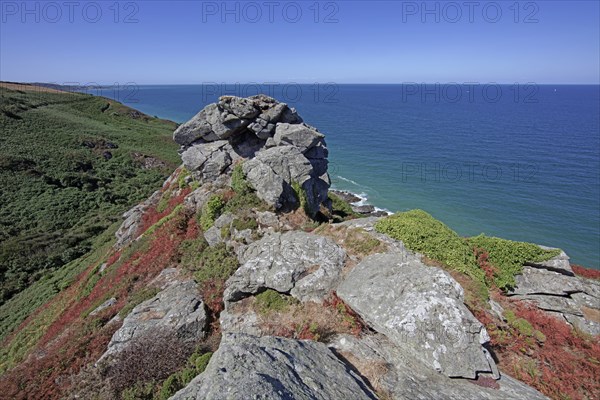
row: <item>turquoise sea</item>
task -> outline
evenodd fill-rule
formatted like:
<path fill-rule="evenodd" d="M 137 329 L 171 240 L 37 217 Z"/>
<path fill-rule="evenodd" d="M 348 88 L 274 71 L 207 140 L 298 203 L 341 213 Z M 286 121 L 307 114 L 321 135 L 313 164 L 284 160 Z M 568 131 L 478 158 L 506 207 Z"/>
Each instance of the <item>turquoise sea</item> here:
<path fill-rule="evenodd" d="M 369 203 L 394 212 L 418 208 L 424 209 L 463 235 L 486 234 L 563 248 L 571 257 L 573 262 L 600 270 L 600 86 L 538 85 L 294 85 L 223 85 L 144 86 L 96 89 L 88 92 L 117 99 L 145 113 L 183 123 L 221 95 L 252 95 L 262 91 L 297 108 L 304 120 L 326 134 L 330 155 L 330 173 L 335 188 L 348 190 L 367 198 Z"/>

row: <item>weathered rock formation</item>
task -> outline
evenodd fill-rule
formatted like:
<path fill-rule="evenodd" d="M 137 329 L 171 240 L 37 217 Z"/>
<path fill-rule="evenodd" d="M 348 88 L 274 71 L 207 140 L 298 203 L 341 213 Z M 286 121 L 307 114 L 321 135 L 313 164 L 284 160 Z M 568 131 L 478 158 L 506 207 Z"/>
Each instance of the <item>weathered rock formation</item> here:
<path fill-rule="evenodd" d="M 366 258 L 352 270 L 338 289 L 338 295 L 377 331 L 384 334 L 396 345 L 445 375 L 451 377 L 477 378 L 478 373 L 498 373 L 493 359 L 487 355 L 482 345 L 490 340 L 486 330 L 463 304 L 463 289 L 448 273 L 438 268 L 425 266 L 417 257 L 409 253 L 392 253 L 388 254 L 377 254 Z"/>
<path fill-rule="evenodd" d="M 524 266 L 522 274 L 517 275 L 515 288 L 509 294 L 514 298 L 530 302 L 542 310 L 554 314 L 579 329 L 593 335 L 600 335 L 600 281 L 588 279 L 574 275 L 569 263 L 569 257 L 563 252 L 549 261 L 538 264 L 531 264 Z"/>
<path fill-rule="evenodd" d="M 183 342 L 187 341 L 194 342 L 204 337 L 207 318 L 204 304 L 199 295 L 196 283 L 191 280 L 179 282 L 169 282 L 166 288 L 161 291 L 154 297 L 136 306 L 125 318 L 121 327 L 114 333 L 107 350 L 100 359 L 104 359 L 112 355 L 116 355 L 138 340 L 150 338 L 158 334 L 162 335 L 169 334 L 176 337 Z"/>
<path fill-rule="evenodd" d="M 272 289 L 282 293 L 288 293 L 302 301 L 320 301 L 336 287 L 339 281 L 346 254 L 344 250 L 328 238 L 299 231 L 295 231 L 282 234 L 278 233 L 267 236 L 261 240 L 247 247 L 239 257 L 242 265 L 228 281 L 224 296 L 226 302 L 236 301 L 242 298 L 266 289 Z"/>
<path fill-rule="evenodd" d="M 272 337 L 258 337 L 240 334 L 225 334 L 219 348 L 211 359 L 205 372 L 198 376 L 185 388 L 172 397 L 173 400 L 238 399 L 271 399 L 275 400 L 302 399 L 320 399 L 324 400 L 343 399 L 377 399 L 375 395 L 358 375 L 336 357 L 324 344 L 310 341 L 301 341 Z"/>
<path fill-rule="evenodd" d="M 218 103 L 209 105 L 175 131 L 174 140 L 182 146 L 181 152 L 184 165 L 200 183 L 214 182 L 223 174 L 231 174 L 234 164 L 244 161 L 243 168 L 248 181 L 257 192 L 257 196 L 276 209 L 291 209 L 297 207 L 302 201 L 306 201 L 306 209 L 311 216 L 315 216 L 322 204 L 329 208 L 327 193 L 330 183 L 327 171 L 327 148 L 322 134 L 315 128 L 304 123 L 295 110 L 263 94 L 247 98 L 242 98 L 227 96 L 221 97 Z M 293 185 L 298 185 L 303 193 L 295 193 Z"/>

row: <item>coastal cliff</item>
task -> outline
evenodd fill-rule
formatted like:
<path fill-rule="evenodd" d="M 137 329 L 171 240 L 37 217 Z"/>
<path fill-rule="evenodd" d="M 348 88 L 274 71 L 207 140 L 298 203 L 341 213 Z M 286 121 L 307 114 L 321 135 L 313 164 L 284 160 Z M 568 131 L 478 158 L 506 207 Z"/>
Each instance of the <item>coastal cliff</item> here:
<path fill-rule="evenodd" d="M 42 329 L 41 338 L 31 345 L 17 333 L 4 343 L 11 348 L 30 346 L 28 353 L 11 365 L 4 365 L 1 382 L 10 398 L 236 399 L 257 398 L 280 399 L 540 399 L 551 398 L 592 399 L 600 393 L 597 377 L 600 372 L 600 282 L 594 274 L 570 265 L 568 256 L 562 250 L 484 236 L 463 238 L 422 210 L 387 215 L 368 216 L 374 209 L 358 209 L 330 190 L 325 135 L 303 121 L 296 109 L 260 94 L 249 98 L 223 97 L 174 130 L 174 141 L 180 145 L 182 164 L 152 196 L 127 212 L 113 242 L 89 260 L 89 266 L 22 326 L 21 330 Z"/>

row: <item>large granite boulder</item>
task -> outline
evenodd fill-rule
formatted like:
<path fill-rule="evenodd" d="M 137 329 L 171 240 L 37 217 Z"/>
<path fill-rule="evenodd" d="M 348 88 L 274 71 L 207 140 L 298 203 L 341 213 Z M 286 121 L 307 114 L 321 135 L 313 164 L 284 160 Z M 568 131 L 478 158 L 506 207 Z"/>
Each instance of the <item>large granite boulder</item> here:
<path fill-rule="evenodd" d="M 345 251 L 330 239 L 301 231 L 293 231 L 282 234 L 276 233 L 269 235 L 245 248 L 239 256 L 241 266 L 228 281 L 224 296 L 226 303 L 236 301 L 266 289 L 272 289 L 282 293 L 288 293 L 301 301 L 315 301 L 319 302 L 334 289 L 339 282 L 346 255 Z"/>
<path fill-rule="evenodd" d="M 205 330 L 207 319 L 204 303 L 200 297 L 196 283 L 191 280 L 181 282 L 171 283 L 154 297 L 136 306 L 124 320 L 122 326 L 115 332 L 108 345 L 108 349 L 100 359 L 104 359 L 109 356 L 118 354 L 134 342 L 143 338 L 147 338 L 157 334 L 170 334 L 174 335 L 183 342 L 189 341 L 193 342 L 202 339 L 205 335 Z"/>
<path fill-rule="evenodd" d="M 276 209 L 290 210 L 300 206 L 300 195 L 306 199 L 306 211 L 313 218 L 322 206 L 330 207 L 327 194 L 330 182 L 327 172 L 327 159 L 328 153 L 324 137 L 317 129 L 304 123 L 294 110 L 270 97 L 259 95 L 247 98 L 227 96 L 221 97 L 218 103 L 207 106 L 189 121 L 181 125 L 174 133 L 174 140 L 182 146 L 181 153 L 184 165 L 199 183 L 215 182 L 221 175 L 231 173 L 235 164 L 241 161 L 248 181 L 261 199 Z M 292 188 L 295 184 L 299 185 L 303 193 L 296 193 Z"/>
<path fill-rule="evenodd" d="M 377 331 L 384 334 L 397 346 L 423 360 L 427 365 L 449 377 L 461 377 L 473 379 L 480 373 L 498 374 L 493 360 L 481 345 L 489 340 L 486 330 L 463 304 L 463 289 L 448 273 L 438 268 L 425 266 L 416 255 L 407 252 L 400 253 L 377 254 L 363 259 L 348 275 L 337 290 L 338 295 L 369 324 Z"/>
<path fill-rule="evenodd" d="M 399 400 L 430 399 L 459 400 L 547 400 L 548 398 L 531 387 L 505 374 L 491 387 L 489 379 L 476 385 L 474 381 L 463 379 L 453 379 L 438 373 L 381 334 L 364 335 L 360 337 L 345 334 L 334 337 L 329 343 L 329 347 L 346 360 L 380 393 L 386 393 L 388 399 Z"/>
<path fill-rule="evenodd" d="M 258 337 L 241 334 L 225 334 L 219 348 L 212 357 L 205 371 L 190 382 L 187 387 L 176 393 L 171 399 L 176 400 L 262 399 L 277 400 L 300 399 L 313 400 L 317 399 L 330 400 L 350 399 L 355 400 L 377 398 L 357 374 L 338 359 L 324 344 L 310 341 L 300 341 L 274 337 Z"/>

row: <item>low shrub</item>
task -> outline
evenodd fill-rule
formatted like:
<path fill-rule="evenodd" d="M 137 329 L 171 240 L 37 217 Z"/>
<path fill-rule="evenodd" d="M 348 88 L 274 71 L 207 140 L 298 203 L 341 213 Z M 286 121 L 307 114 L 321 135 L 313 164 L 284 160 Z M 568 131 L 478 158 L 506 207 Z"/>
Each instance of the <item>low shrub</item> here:
<path fill-rule="evenodd" d="M 200 216 L 200 224 L 201 228 L 205 231 L 211 228 L 215 221 L 221 213 L 225 204 L 223 198 L 219 195 L 213 195 L 207 202 L 202 209 Z"/>
<path fill-rule="evenodd" d="M 270 312 L 277 312 L 286 311 L 291 305 L 298 304 L 297 300 L 290 296 L 285 295 L 271 289 L 268 289 L 255 296 L 256 302 L 256 306 L 259 312 L 263 314 L 266 314 Z"/>
<path fill-rule="evenodd" d="M 430 259 L 437 261 L 450 268 L 465 274 L 491 287 L 496 286 L 502 290 L 508 290 L 515 285 L 514 276 L 522 271 L 522 266 L 527 262 L 540 262 L 551 258 L 559 254 L 560 250 L 545 250 L 534 244 L 513 241 L 482 235 L 470 238 L 463 238 L 444 224 L 422 210 L 412 210 L 407 212 L 398 213 L 377 222 L 376 230 L 398 240 L 402 240 L 409 250 L 421 253 Z"/>
<path fill-rule="evenodd" d="M 466 274 L 480 281 L 484 281 L 484 273 L 478 266 L 473 251 L 465 240 L 444 224 L 424 211 L 420 210 L 412 210 L 407 212 L 398 213 L 378 221 L 375 227 L 378 232 L 386 234 L 395 239 L 403 241 L 410 250 L 421 253 L 430 258 L 438 261 L 451 268 Z"/>
<path fill-rule="evenodd" d="M 194 275 L 198 283 L 201 284 L 209 280 L 218 279 L 227 280 L 239 266 L 237 257 L 229 251 L 227 249 L 225 245 L 222 243 L 214 247 L 207 248 L 199 257 L 200 265 Z"/>
<path fill-rule="evenodd" d="M 187 269 L 194 270 L 201 264 L 201 258 L 202 254 L 209 246 L 203 235 L 201 235 L 195 239 L 189 239 L 182 242 L 178 249 L 180 262 L 180 265 Z"/>
<path fill-rule="evenodd" d="M 306 192 L 297 181 L 293 181 L 291 185 L 297 199 L 298 199 L 299 205 L 299 206 L 308 216 L 312 215 L 312 211 L 309 206 L 307 194 Z"/>
<path fill-rule="evenodd" d="M 522 272 L 522 266 L 527 262 L 543 262 L 560 254 L 560 250 L 545 250 L 536 245 L 531 243 L 519 242 L 493 237 L 489 237 L 482 234 L 478 236 L 469 238 L 467 241 L 473 247 L 479 249 L 485 249 L 488 255 L 487 259 L 490 264 L 494 266 L 494 282 L 496 286 L 502 289 L 507 289 L 513 287 L 515 283 L 514 276 Z"/>
<path fill-rule="evenodd" d="M 231 185 L 233 189 L 237 194 L 241 195 L 249 193 L 253 191 L 253 189 L 249 183 L 247 182 L 246 177 L 243 171 L 242 167 L 242 163 L 237 163 L 234 168 L 232 172 Z"/>
<path fill-rule="evenodd" d="M 255 219 L 248 216 L 242 216 L 244 217 L 236 218 L 232 223 L 232 227 L 240 231 L 247 230 L 245 229 L 255 230 L 258 228 L 258 224 L 256 220 Z"/>
<path fill-rule="evenodd" d="M 334 220 L 341 222 L 347 220 L 360 217 L 361 215 L 353 211 L 350 204 L 335 194 L 330 192 L 328 196 L 332 203 L 332 212 Z"/>

